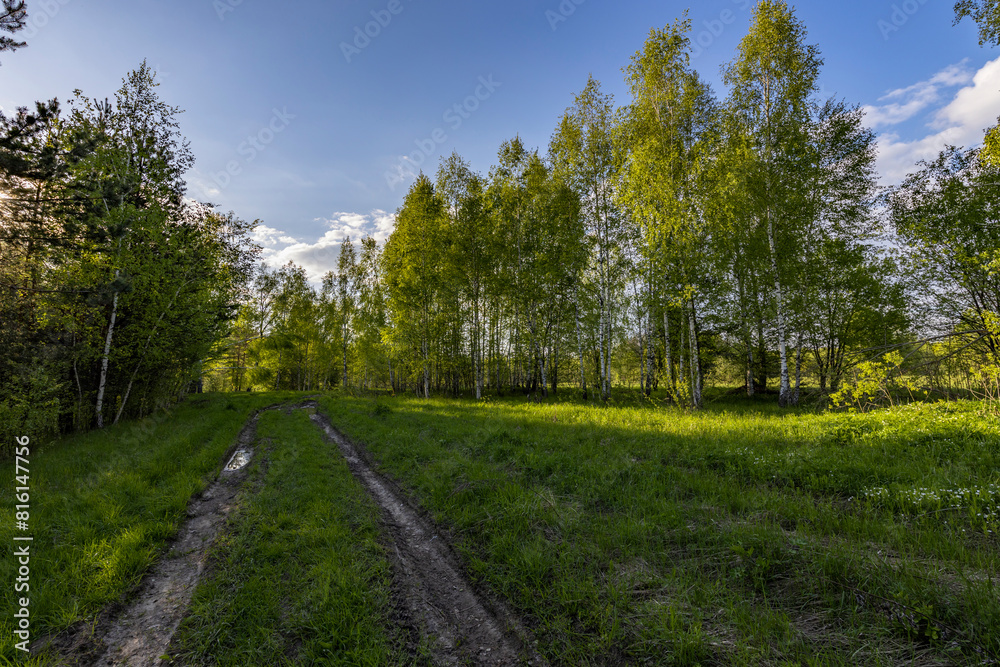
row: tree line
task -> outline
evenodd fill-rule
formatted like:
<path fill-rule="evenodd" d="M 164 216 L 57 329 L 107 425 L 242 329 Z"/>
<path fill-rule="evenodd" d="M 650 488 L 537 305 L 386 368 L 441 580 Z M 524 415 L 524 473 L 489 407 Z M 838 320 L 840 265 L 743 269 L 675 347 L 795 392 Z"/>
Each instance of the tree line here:
<path fill-rule="evenodd" d="M 929 341 L 936 335 L 963 339 L 963 355 L 979 365 L 998 362 L 994 316 L 998 308 L 995 166 L 976 150 L 949 149 L 934 163 L 924 163 L 898 188 L 880 188 L 875 168 L 876 140 L 859 106 L 819 96 L 820 51 L 807 41 L 806 28 L 784 1 L 762 0 L 754 10 L 750 29 L 722 73 L 727 92 L 720 99 L 691 66 L 691 23 L 685 17 L 654 31 L 623 69 L 631 98 L 621 107 L 591 77 L 556 126 L 545 153 L 514 138 L 500 145 L 496 163 L 484 176 L 456 153 L 442 161 L 434 178 L 420 173 L 397 212 L 395 229 L 383 246 L 365 237 L 358 248 L 345 238 L 337 268 L 314 290 L 302 269 L 293 265 L 258 274 L 214 383 L 223 388 L 389 387 L 423 394 L 522 391 L 544 396 L 567 384 L 607 401 L 613 384 L 627 383 L 649 395 L 657 388 L 678 404 L 700 407 L 707 373 L 741 386 L 748 395 L 774 390 L 781 405 L 796 405 L 806 385 L 826 395 L 837 390 L 858 362 L 899 346 L 923 364 L 941 363 Z"/>
<path fill-rule="evenodd" d="M 701 406 L 707 376 L 751 394 L 774 392 L 782 405 L 797 404 L 804 392 L 835 393 L 897 348 L 901 365 L 922 369 L 938 386 L 992 384 L 1000 397 L 1000 228 L 996 209 L 999 161 L 989 132 L 983 149 L 948 148 L 894 188 L 879 188 L 875 171 L 875 139 L 857 105 L 820 97 L 817 82 L 823 58 L 785 2 L 761 0 L 733 59 L 724 69 L 725 96 L 717 96 L 691 66 L 690 22 L 685 18 L 654 31 L 623 69 L 631 98 L 621 107 L 591 77 L 562 117 L 543 152 L 514 137 L 499 147 L 496 164 L 484 175 L 456 153 L 443 160 L 433 178 L 421 173 L 406 196 L 388 241 L 344 239 L 337 267 L 314 286 L 301 267 L 264 268 L 251 235 L 255 225 L 187 198 L 183 177 L 194 158 L 178 127 L 180 110 L 158 99 L 154 73 L 144 64 L 127 76 L 113 100 L 90 99 L 78 90 L 66 107 L 52 99 L 0 119 L 0 437 L 99 427 L 149 413 L 203 384 L 225 390 L 357 387 L 473 395 L 519 391 L 542 396 L 572 387 L 594 399 L 609 400 L 612 386 L 625 384 L 687 406 Z M 996 41 L 996 1 L 956 4 L 956 16 L 977 19 L 985 41 Z M 12 34 L 25 25 L 25 2 L 3 0 L 0 28 Z M 0 52 L 26 46 L 10 37 L 1 38 Z"/>

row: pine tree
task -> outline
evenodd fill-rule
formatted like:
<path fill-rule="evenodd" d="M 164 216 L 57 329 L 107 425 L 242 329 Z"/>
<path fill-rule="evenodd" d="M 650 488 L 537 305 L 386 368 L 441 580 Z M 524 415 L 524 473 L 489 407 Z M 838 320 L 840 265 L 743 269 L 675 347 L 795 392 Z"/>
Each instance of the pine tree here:
<path fill-rule="evenodd" d="M 27 14 L 25 0 L 2 0 L 2 9 L 0 9 L 0 31 L 12 34 L 22 30 L 26 25 Z M 11 37 L 4 35 L 0 35 L 0 51 L 12 51 L 26 46 L 26 42 L 19 42 Z"/>

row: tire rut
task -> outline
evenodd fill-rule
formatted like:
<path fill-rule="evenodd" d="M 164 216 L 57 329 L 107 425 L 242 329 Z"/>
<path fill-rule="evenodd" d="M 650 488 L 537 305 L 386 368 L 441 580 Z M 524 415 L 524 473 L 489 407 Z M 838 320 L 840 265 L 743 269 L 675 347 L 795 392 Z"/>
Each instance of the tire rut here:
<path fill-rule="evenodd" d="M 432 523 L 409 506 L 389 482 L 373 471 L 352 443 L 335 429 L 328 418 L 318 411 L 310 417 L 340 449 L 351 471 L 382 510 L 391 541 L 394 578 L 403 595 L 408 614 L 430 646 L 435 664 L 451 666 L 470 664 L 485 666 L 529 665 L 542 666 L 548 663 L 533 650 L 527 633 L 515 617 L 498 603 L 489 603 L 475 591 L 466 579 L 449 545 Z"/>
<path fill-rule="evenodd" d="M 118 665 L 150 667 L 170 662 L 161 660 L 189 606 L 194 591 L 204 568 L 208 550 L 221 530 L 247 475 L 245 466 L 253 456 L 258 421 L 261 414 L 282 406 L 272 406 L 255 412 L 248 420 L 225 455 L 223 467 L 213 484 L 188 503 L 187 516 L 169 550 L 153 565 L 125 606 L 112 604 L 95 620 L 61 636 L 40 640 L 37 649 L 57 656 L 58 664 L 80 667 L 107 667 Z"/>

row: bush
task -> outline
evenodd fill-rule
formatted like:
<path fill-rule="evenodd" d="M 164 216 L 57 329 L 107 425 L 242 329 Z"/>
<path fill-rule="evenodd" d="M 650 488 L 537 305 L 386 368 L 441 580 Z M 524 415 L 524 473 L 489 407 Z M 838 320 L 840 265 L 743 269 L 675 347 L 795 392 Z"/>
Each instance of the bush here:
<path fill-rule="evenodd" d="M 851 379 L 842 385 L 841 389 L 831 396 L 832 406 L 839 408 L 846 408 L 850 411 L 867 412 L 872 409 L 900 404 L 904 391 L 912 397 L 912 392 L 917 389 L 912 382 L 904 377 L 901 367 L 904 358 L 898 350 L 884 355 L 880 361 L 870 361 L 861 363 L 854 368 Z"/>
<path fill-rule="evenodd" d="M 43 364 L 32 364 L 24 368 L 2 388 L 3 397 L 0 401 L 0 457 L 6 458 L 12 455 L 15 438 L 29 436 L 34 443 L 58 434 L 61 409 L 60 395 L 65 386 L 57 381 Z"/>

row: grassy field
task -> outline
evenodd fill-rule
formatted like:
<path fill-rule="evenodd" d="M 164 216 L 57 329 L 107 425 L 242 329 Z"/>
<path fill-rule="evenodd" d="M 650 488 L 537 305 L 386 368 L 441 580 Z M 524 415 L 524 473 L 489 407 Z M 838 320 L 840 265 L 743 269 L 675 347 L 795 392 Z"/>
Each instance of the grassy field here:
<path fill-rule="evenodd" d="M 539 404 L 514 399 L 473 401 L 330 397 L 320 403 L 345 433 L 365 444 L 383 471 L 396 479 L 450 531 L 474 578 L 510 603 L 536 632 L 542 652 L 555 664 L 855 664 L 978 664 L 1000 656 L 1000 608 L 995 587 L 1000 565 L 997 506 L 1000 495 L 1000 425 L 973 403 L 916 405 L 863 415 L 784 411 L 761 403 L 719 400 L 699 414 L 648 404 L 600 407 L 571 402 Z"/>
<path fill-rule="evenodd" d="M 253 410 L 291 398 L 290 394 L 236 394 L 228 396 L 193 398 L 170 411 L 140 421 L 63 439 L 42 447 L 33 447 L 30 459 L 30 527 L 31 545 L 30 604 L 32 639 L 67 628 L 77 622 L 91 620 L 104 606 L 119 602 L 136 585 L 185 516 L 189 498 L 205 489 L 220 468 L 222 458 Z M 2 591 L 3 608 L 11 611 L 0 618 L 0 658 L 7 660 L 21 657 L 14 649 L 12 616 L 15 605 L 16 560 L 9 556 L 0 560 L 4 587 Z M 8 459 L 0 505 L 0 543 L 12 546 L 14 506 L 14 462 Z"/>
<path fill-rule="evenodd" d="M 481 588 L 506 601 L 538 638 L 538 649 L 554 665 L 805 665 L 992 664 L 1000 655 L 1000 515 L 1000 419 L 971 402 L 913 405 L 861 415 L 781 410 L 763 400 L 717 398 L 699 414 L 635 399 L 601 407 L 568 398 L 541 404 L 518 398 L 473 400 L 332 394 L 320 398 L 321 409 L 448 532 L 469 575 Z M 390 576 L 375 507 L 350 475 L 339 454 L 300 411 L 263 414 L 259 430 L 264 456 L 255 458 L 246 493 L 219 542 L 176 641 L 178 664 L 411 664 L 424 659 L 407 654 L 411 638 L 391 623 Z M 54 443 L 32 455 L 32 629 L 35 637 L 93 617 L 103 606 L 120 601 L 141 577 L 182 520 L 187 500 L 206 486 L 251 410 L 295 398 L 288 393 L 194 397 L 168 415 Z M 2 656 L 13 656 L 10 615 L 0 619 Z M 11 517 L 14 499 L 5 491 L 0 508 Z M 14 579 L 10 558 L 0 561 L 7 582 Z M 14 608 L 11 588 L 3 592 L 5 608 Z M 0 536 L 11 544 L 9 521 Z"/>

